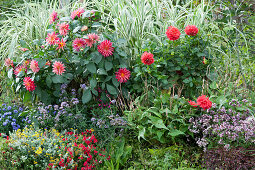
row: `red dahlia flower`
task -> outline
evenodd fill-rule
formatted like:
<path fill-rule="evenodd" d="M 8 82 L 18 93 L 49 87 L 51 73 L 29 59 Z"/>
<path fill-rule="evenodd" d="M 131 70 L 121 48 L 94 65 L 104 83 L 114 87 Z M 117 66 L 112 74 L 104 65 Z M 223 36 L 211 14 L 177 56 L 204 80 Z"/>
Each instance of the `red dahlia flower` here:
<path fill-rule="evenodd" d="M 53 65 L 53 72 L 58 75 L 62 75 L 65 71 L 65 67 L 63 63 L 59 61 L 55 61 Z"/>
<path fill-rule="evenodd" d="M 79 18 L 81 17 L 82 13 L 83 13 L 86 11 L 82 8 L 80 8 L 76 10 L 71 13 L 71 18 L 74 20 L 76 16 Z"/>
<path fill-rule="evenodd" d="M 34 91 L 36 86 L 35 85 L 33 80 L 29 77 L 25 77 L 23 81 L 23 84 L 28 91 Z"/>
<path fill-rule="evenodd" d="M 198 107 L 198 104 L 196 102 L 192 101 L 188 101 L 190 105 L 194 107 Z"/>
<path fill-rule="evenodd" d="M 93 44 L 97 42 L 98 40 L 99 42 L 99 36 L 97 34 L 93 33 L 91 35 L 91 33 L 87 35 L 88 37 L 88 39 L 85 39 L 86 43 L 86 45 L 90 47 L 91 48 Z"/>
<path fill-rule="evenodd" d="M 168 27 L 168 28 L 166 32 L 166 36 L 167 34 L 168 39 L 173 41 L 179 39 L 179 38 L 181 34 L 178 28 L 174 27 L 175 26 L 172 26 Z"/>
<path fill-rule="evenodd" d="M 112 48 L 112 42 L 108 40 L 105 40 L 99 44 L 97 48 L 99 53 L 100 53 L 105 57 L 111 56 L 113 54 L 114 48 L 113 46 Z"/>
<path fill-rule="evenodd" d="M 46 40 L 47 44 L 51 45 L 55 45 L 59 39 L 57 36 L 58 35 L 54 32 L 50 33 L 49 32 L 46 38 Z"/>
<path fill-rule="evenodd" d="M 185 30 L 184 30 L 187 35 L 192 36 L 196 36 L 196 35 L 198 32 L 198 28 L 194 25 L 189 25 L 185 27 Z"/>
<path fill-rule="evenodd" d="M 53 11 L 50 16 L 50 24 L 51 24 L 57 20 L 58 20 L 58 16 L 57 12 Z"/>
<path fill-rule="evenodd" d="M 16 68 L 15 66 L 14 73 L 16 75 L 20 74 L 19 73 L 19 72 L 24 71 L 26 71 L 26 67 L 23 65 L 18 65 Z"/>
<path fill-rule="evenodd" d="M 35 73 L 39 72 L 40 68 L 39 69 L 38 61 L 34 60 L 33 59 L 30 63 L 30 69 Z"/>
<path fill-rule="evenodd" d="M 72 47 L 73 45 L 73 47 L 78 53 L 80 50 L 80 49 L 85 47 L 86 43 L 84 39 L 80 38 L 76 38 L 73 42 Z"/>
<path fill-rule="evenodd" d="M 153 54 L 146 52 L 144 52 L 141 57 L 142 64 L 143 63 L 146 65 L 150 65 L 154 63 L 154 61 Z"/>
<path fill-rule="evenodd" d="M 126 80 L 129 80 L 130 76 L 130 71 L 128 69 L 124 68 L 120 68 L 116 74 L 115 73 L 116 77 L 116 78 L 120 83 L 124 83 L 128 81 Z"/>
<path fill-rule="evenodd" d="M 211 108 L 212 107 L 212 103 L 209 99 L 209 97 L 207 97 L 204 95 L 200 96 L 197 98 L 197 104 L 202 108 L 205 110 Z"/>
<path fill-rule="evenodd" d="M 59 46 L 55 49 L 59 50 L 58 49 L 60 50 L 61 48 L 64 52 L 64 48 L 66 44 L 65 42 L 67 42 L 63 40 L 63 37 L 60 41 L 59 39 L 56 44 Z"/>
<path fill-rule="evenodd" d="M 61 35 L 66 36 L 67 35 L 69 30 L 71 30 L 69 28 L 69 24 L 65 22 L 64 22 L 60 24 L 57 24 L 58 28 L 59 28 L 59 32 Z"/>

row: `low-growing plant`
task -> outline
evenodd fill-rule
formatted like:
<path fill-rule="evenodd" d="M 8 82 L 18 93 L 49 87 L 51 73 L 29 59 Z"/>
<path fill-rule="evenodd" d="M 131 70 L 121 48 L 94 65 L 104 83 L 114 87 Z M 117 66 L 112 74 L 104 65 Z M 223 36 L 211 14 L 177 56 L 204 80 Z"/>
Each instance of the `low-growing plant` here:
<path fill-rule="evenodd" d="M 0 133 L 4 133 L 8 134 L 14 130 L 22 129 L 23 128 L 31 124 L 31 121 L 28 116 L 24 112 L 25 110 L 23 106 L 19 106 L 14 104 L 6 105 L 8 104 L 2 104 L 2 105 L 0 108 L 0 125 L 1 123 L 0 129 Z"/>
<path fill-rule="evenodd" d="M 44 131 L 31 126 L 22 130 L 19 130 L 13 133 L 11 133 L 9 138 L 7 139 L 8 149 L 2 150 L 1 155 L 2 159 L 5 163 L 5 165 L 9 165 L 9 167 L 13 167 L 26 169 L 30 168 L 32 169 L 36 168 L 49 169 L 59 169 L 63 168 L 74 169 L 93 169 L 103 164 L 103 163 L 108 157 L 103 149 L 97 146 L 98 141 L 93 133 L 93 129 L 80 133 L 76 133 L 75 131 L 64 132 L 60 133 L 54 129 Z"/>

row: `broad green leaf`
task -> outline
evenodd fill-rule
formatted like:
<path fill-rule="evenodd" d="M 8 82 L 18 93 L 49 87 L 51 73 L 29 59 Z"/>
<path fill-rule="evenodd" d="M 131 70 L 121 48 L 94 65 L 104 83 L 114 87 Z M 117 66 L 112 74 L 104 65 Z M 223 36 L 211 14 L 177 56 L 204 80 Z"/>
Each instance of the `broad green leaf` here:
<path fill-rule="evenodd" d="M 145 128 L 146 127 L 138 126 L 139 131 L 138 140 L 140 141 L 141 136 L 144 140 L 146 140 L 144 136 L 146 131 Z"/>
<path fill-rule="evenodd" d="M 51 76 L 49 74 L 46 78 L 46 83 L 49 88 L 51 87 L 52 81 Z"/>
<path fill-rule="evenodd" d="M 118 87 L 120 83 L 118 81 L 114 75 L 112 78 L 112 82 L 115 87 Z"/>
<path fill-rule="evenodd" d="M 92 59 L 96 64 L 100 63 L 100 62 L 102 59 L 102 55 L 97 51 L 92 53 L 91 54 Z"/>
<path fill-rule="evenodd" d="M 90 82 L 90 86 L 93 90 L 96 86 L 97 84 L 97 81 L 95 79 L 91 79 Z"/>
<path fill-rule="evenodd" d="M 60 75 L 56 75 L 52 77 L 52 82 L 55 83 L 64 83 L 65 81 L 64 77 Z"/>
<path fill-rule="evenodd" d="M 112 86 L 108 84 L 106 84 L 107 91 L 111 94 L 113 95 L 117 95 L 117 91 L 116 88 L 115 88 Z"/>
<path fill-rule="evenodd" d="M 96 73 L 97 69 L 96 71 L 96 65 L 94 63 L 90 62 L 91 63 L 87 64 L 87 68 L 89 72 L 90 71 L 92 73 Z"/>
<path fill-rule="evenodd" d="M 91 100 L 92 96 L 91 91 L 88 89 L 83 92 L 82 101 L 84 104 L 89 102 Z"/>
<path fill-rule="evenodd" d="M 174 130 L 171 130 L 168 134 L 172 136 L 173 137 L 175 137 L 180 135 L 184 135 L 186 134 L 181 131 L 176 129 L 172 129 Z"/>
<path fill-rule="evenodd" d="M 168 130 L 168 129 L 163 122 L 163 120 L 157 117 L 152 116 L 148 116 L 151 121 L 152 124 L 157 128 L 165 129 Z"/>
<path fill-rule="evenodd" d="M 97 71 L 98 74 L 101 75 L 108 75 L 106 71 L 102 68 L 99 68 Z"/>
<path fill-rule="evenodd" d="M 210 84 L 210 88 L 213 89 L 217 89 L 217 85 L 216 81 L 214 81 Z"/>
<path fill-rule="evenodd" d="M 108 71 L 112 69 L 113 67 L 113 66 L 112 62 L 110 62 L 106 61 L 105 63 L 105 67 L 106 71 Z"/>

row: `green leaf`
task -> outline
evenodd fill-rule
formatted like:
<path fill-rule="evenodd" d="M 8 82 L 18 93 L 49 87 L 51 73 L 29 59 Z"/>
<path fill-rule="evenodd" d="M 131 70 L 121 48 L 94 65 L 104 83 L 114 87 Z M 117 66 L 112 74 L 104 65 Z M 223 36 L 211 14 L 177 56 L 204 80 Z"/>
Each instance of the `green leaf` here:
<path fill-rule="evenodd" d="M 112 62 L 110 62 L 106 61 L 105 63 L 105 67 L 106 71 L 108 71 L 112 69 L 113 67 L 113 66 Z"/>
<path fill-rule="evenodd" d="M 60 75 L 56 75 L 52 77 L 52 82 L 56 84 L 57 83 L 64 83 L 65 81 L 64 77 Z"/>
<path fill-rule="evenodd" d="M 26 41 L 22 40 L 20 40 L 21 47 L 26 48 L 27 48 L 27 46 Z"/>
<path fill-rule="evenodd" d="M 181 135 L 185 135 L 185 133 L 179 130 L 175 129 L 174 129 L 172 130 L 171 130 L 168 134 L 172 136 L 173 137 L 175 137 Z"/>
<path fill-rule="evenodd" d="M 101 75 L 108 75 L 106 71 L 102 68 L 99 68 L 97 71 L 98 74 Z"/>
<path fill-rule="evenodd" d="M 31 101 L 32 96 L 30 92 L 28 91 L 27 90 L 23 97 L 23 102 L 26 103 L 30 101 Z"/>
<path fill-rule="evenodd" d="M 149 116 L 149 120 L 150 119 L 152 124 L 157 128 L 159 128 L 168 130 L 168 129 L 163 122 L 163 120 L 157 117 L 151 116 Z"/>
<path fill-rule="evenodd" d="M 93 59 L 96 64 L 100 63 L 100 62 L 102 59 L 102 55 L 97 51 L 92 53 L 91 52 L 92 61 Z"/>
<path fill-rule="evenodd" d="M 216 81 L 214 81 L 210 84 L 210 88 L 213 89 L 217 89 L 217 85 Z"/>
<path fill-rule="evenodd" d="M 49 74 L 46 78 L 46 83 L 48 87 L 51 87 L 52 81 L 51 76 Z"/>
<path fill-rule="evenodd" d="M 141 136 L 144 140 L 146 140 L 144 136 L 146 131 L 145 128 L 146 127 L 138 126 L 139 131 L 138 140 L 140 141 Z"/>
<path fill-rule="evenodd" d="M 227 100 L 225 96 L 219 96 L 216 100 L 219 105 L 220 103 L 220 109 L 221 107 L 221 106 L 225 104 L 227 101 Z"/>
<path fill-rule="evenodd" d="M 37 62 L 38 60 L 38 64 L 40 69 L 44 67 L 46 63 L 46 60 L 42 59 L 38 59 L 40 58 L 36 59 Z"/>
<path fill-rule="evenodd" d="M 97 81 L 95 79 L 91 79 L 90 82 L 90 86 L 93 90 L 96 86 L 97 84 Z"/>
<path fill-rule="evenodd" d="M 94 63 L 90 62 L 90 63 L 86 65 L 89 72 L 94 73 L 96 73 L 97 69 L 96 71 L 96 65 Z"/>
<path fill-rule="evenodd" d="M 111 94 L 113 95 L 117 95 L 117 91 L 116 88 L 115 88 L 112 86 L 108 84 L 106 84 L 107 91 Z"/>
<path fill-rule="evenodd" d="M 84 104 L 89 102 L 91 100 L 92 96 L 91 91 L 88 89 L 83 92 L 82 101 Z"/>
<path fill-rule="evenodd" d="M 112 82 L 115 87 L 118 87 L 120 83 L 118 81 L 114 75 L 112 78 Z"/>

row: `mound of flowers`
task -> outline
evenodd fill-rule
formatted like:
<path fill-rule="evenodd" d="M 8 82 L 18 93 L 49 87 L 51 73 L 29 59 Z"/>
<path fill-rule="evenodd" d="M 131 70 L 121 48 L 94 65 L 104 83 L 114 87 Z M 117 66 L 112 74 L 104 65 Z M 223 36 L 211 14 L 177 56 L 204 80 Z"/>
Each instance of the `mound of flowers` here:
<path fill-rule="evenodd" d="M 34 128 L 32 125 L 22 130 L 18 130 L 10 134 L 6 141 L 5 146 L 2 146 L 1 151 L 2 161 L 5 161 L 6 163 L 10 167 L 22 168 L 26 169 L 31 168 L 56 169 L 60 168 L 73 169 L 95 169 L 95 167 L 99 167 L 105 160 L 110 159 L 106 154 L 105 150 L 96 144 L 99 142 L 93 133 L 93 129 L 84 131 L 86 132 L 76 133 L 75 131 L 65 132 L 61 133 L 54 129 L 49 130 L 45 130 Z"/>

